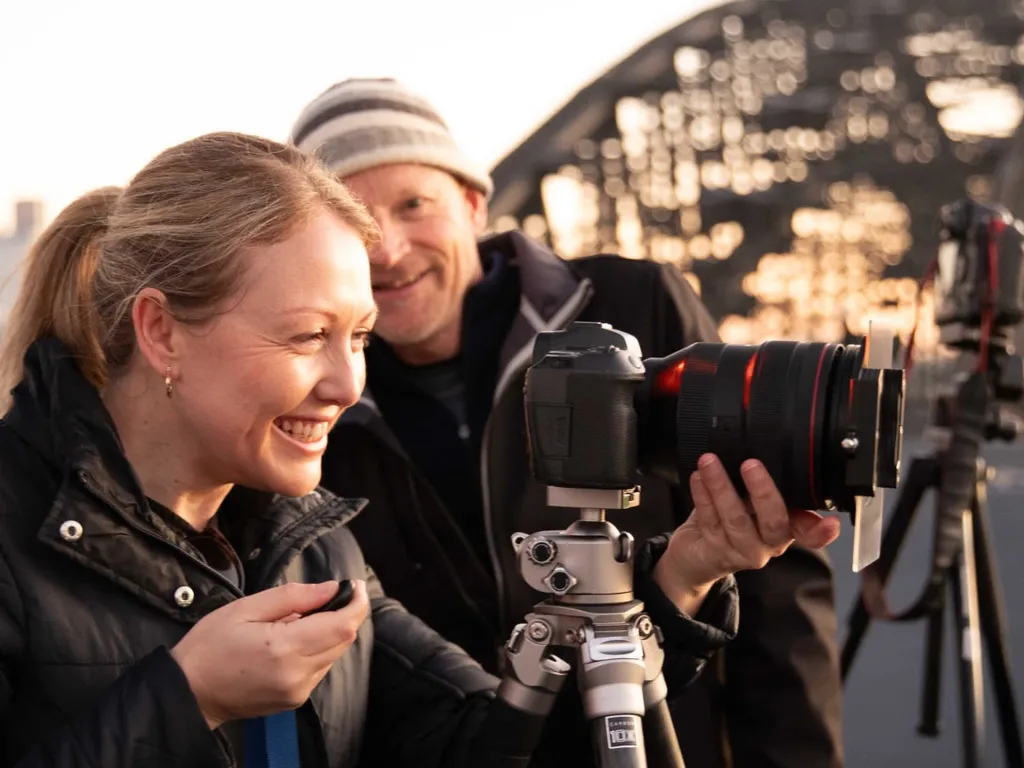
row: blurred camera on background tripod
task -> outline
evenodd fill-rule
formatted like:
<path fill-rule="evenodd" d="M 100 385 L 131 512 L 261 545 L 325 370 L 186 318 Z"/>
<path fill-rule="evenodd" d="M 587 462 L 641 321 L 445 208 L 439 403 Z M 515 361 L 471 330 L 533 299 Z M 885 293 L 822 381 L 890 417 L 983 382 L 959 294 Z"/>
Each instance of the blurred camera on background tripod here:
<path fill-rule="evenodd" d="M 958 654 L 963 765 L 972 768 L 983 765 L 984 729 L 983 644 L 991 670 L 1006 766 L 1024 768 L 1024 758 L 1015 698 L 1011 683 L 1004 608 L 991 539 L 986 486 L 991 472 L 981 455 L 981 444 L 993 440 L 1013 441 L 1019 433 L 1019 421 L 1005 408 L 1024 397 L 1024 361 L 1013 348 L 1012 335 L 1024 316 L 1024 226 L 1004 208 L 967 199 L 951 204 L 941 211 L 942 245 L 922 284 L 934 281 L 935 317 L 940 343 L 959 353 L 953 392 L 936 398 L 930 433 L 936 444 L 929 454 L 913 458 L 891 513 L 879 559 L 862 573 L 862 590 L 852 611 L 841 660 L 844 681 L 872 618 L 890 621 L 928 621 L 920 734 L 938 735 L 940 674 L 946 599 L 951 598 Z M 894 613 L 884 599 L 884 588 L 919 504 L 928 490 L 938 491 L 930 573 L 918 598 L 907 609 Z M 907 351 L 908 367 L 913 346 L 912 337 Z"/>

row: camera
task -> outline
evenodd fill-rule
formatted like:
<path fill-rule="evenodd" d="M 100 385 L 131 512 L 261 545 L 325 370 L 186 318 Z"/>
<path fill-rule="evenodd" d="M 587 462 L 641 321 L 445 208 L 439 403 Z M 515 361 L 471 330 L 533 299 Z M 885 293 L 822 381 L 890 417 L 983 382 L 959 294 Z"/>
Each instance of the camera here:
<path fill-rule="evenodd" d="M 739 492 L 743 489 L 739 466 L 749 457 L 762 460 L 790 507 L 841 509 L 854 516 L 854 570 L 859 570 L 879 557 L 884 487 L 895 488 L 899 479 L 904 403 L 904 371 L 893 365 L 894 335 L 872 325 L 863 345 L 770 341 L 757 346 L 697 342 L 662 358 L 644 358 L 637 338 L 603 323 L 574 322 L 565 330 L 537 334 L 523 387 L 531 473 L 547 486 L 549 506 L 580 508 L 580 517 L 565 529 L 513 534 L 511 538 L 522 577 L 529 587 L 547 596 L 514 629 L 505 647 L 505 671 L 497 696 L 514 710 L 547 715 L 571 665 L 552 653 L 558 647 L 575 653 L 578 685 L 600 765 L 646 765 L 646 734 L 650 732 L 657 765 L 683 765 L 667 702 L 662 635 L 633 591 L 635 539 L 606 518 L 607 509 L 629 509 L 639 505 L 641 477 L 646 474 L 686 483 L 703 452 L 719 455 Z M 623 762 L 618 749 L 631 749 Z"/>
<path fill-rule="evenodd" d="M 862 587 L 855 601 L 841 655 L 841 671 L 844 683 L 871 620 L 899 622 L 926 619 L 923 698 L 918 733 L 937 736 L 946 611 L 952 609 L 959 671 L 964 765 L 982 765 L 987 697 L 982 679 L 996 680 L 994 692 L 1006 764 L 1024 765 L 1024 754 L 1008 660 L 1005 615 L 991 531 L 988 484 L 996 468 L 987 464 L 981 448 L 990 440 L 1014 441 L 1021 433 L 1020 415 L 1004 411 L 1002 404 L 1018 403 L 1024 393 L 1024 360 L 1014 352 L 1013 339 L 1024 316 L 1024 226 L 1002 206 L 963 199 L 940 209 L 941 245 L 921 284 L 934 280 L 934 320 L 939 330 L 939 342 L 961 353 L 952 362 L 952 386 L 942 386 L 934 400 L 933 424 L 925 433 L 933 449 L 911 459 L 905 481 L 894 505 L 877 564 L 864 573 Z M 884 593 L 905 540 L 926 495 L 935 491 L 934 527 L 929 568 L 922 589 L 908 607 L 893 611 Z"/>
<path fill-rule="evenodd" d="M 940 341 L 953 348 L 978 350 L 986 325 L 991 329 L 989 344 L 1007 347 L 1013 329 L 1024 317 L 1024 226 L 1003 207 L 965 199 L 946 206 L 940 212 L 942 244 L 939 249 L 935 285 L 935 323 L 940 329 Z"/>
<path fill-rule="evenodd" d="M 524 390 L 531 468 L 535 477 L 548 486 L 552 505 L 626 508 L 638 504 L 640 477 L 646 473 L 686 484 L 702 453 L 712 452 L 721 459 L 737 490 L 743 493 L 740 464 L 751 457 L 763 462 L 789 507 L 850 512 L 855 524 L 854 568 L 858 571 L 878 556 L 883 505 L 881 488 L 897 488 L 902 447 L 905 371 L 893 365 L 893 334 L 872 326 L 862 345 L 769 341 L 756 346 L 698 342 L 663 358 L 644 359 L 636 338 L 602 323 L 575 322 L 566 330 L 538 334 Z"/>

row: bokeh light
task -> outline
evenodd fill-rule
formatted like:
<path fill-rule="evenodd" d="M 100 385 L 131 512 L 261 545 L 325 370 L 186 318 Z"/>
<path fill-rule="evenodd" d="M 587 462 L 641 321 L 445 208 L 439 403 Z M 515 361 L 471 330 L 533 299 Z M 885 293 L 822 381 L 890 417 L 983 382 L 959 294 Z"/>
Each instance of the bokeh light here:
<path fill-rule="evenodd" d="M 730 3 L 697 16 L 654 40 L 590 85 L 495 168 L 494 228 L 521 227 L 570 259 L 602 251 L 675 264 L 686 272 L 718 322 L 725 341 L 755 343 L 772 337 L 832 341 L 863 332 L 869 319 L 884 319 L 905 339 L 920 319 L 916 345 L 923 357 L 939 354 L 930 292 L 918 295 L 917 282 L 937 251 L 939 207 L 967 194 L 989 200 L 996 186 L 993 175 L 1020 122 L 1024 106 L 1019 94 L 1024 61 L 1024 12 L 998 0 L 933 0 L 926 11 L 907 10 L 906 3 L 880 2 L 855 15 L 824 0 L 769 0 Z"/>

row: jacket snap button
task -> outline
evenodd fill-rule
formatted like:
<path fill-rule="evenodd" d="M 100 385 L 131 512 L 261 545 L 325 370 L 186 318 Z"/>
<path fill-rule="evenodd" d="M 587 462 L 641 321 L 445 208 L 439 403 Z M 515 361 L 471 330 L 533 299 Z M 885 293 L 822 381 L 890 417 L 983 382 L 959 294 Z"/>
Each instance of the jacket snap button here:
<path fill-rule="evenodd" d="M 66 541 L 72 542 L 80 539 L 83 533 L 83 527 L 78 521 L 72 520 L 68 520 L 61 524 L 59 531 L 62 538 Z"/>
<path fill-rule="evenodd" d="M 181 586 L 174 592 L 174 598 L 178 606 L 185 608 L 190 606 L 194 600 L 194 592 L 189 586 Z"/>

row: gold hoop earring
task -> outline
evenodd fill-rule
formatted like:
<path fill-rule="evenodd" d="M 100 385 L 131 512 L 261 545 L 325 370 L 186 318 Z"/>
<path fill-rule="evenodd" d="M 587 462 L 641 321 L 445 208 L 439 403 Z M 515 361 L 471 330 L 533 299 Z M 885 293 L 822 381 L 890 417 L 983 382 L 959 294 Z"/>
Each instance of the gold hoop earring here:
<path fill-rule="evenodd" d="M 167 397 L 170 398 L 172 397 L 173 387 L 171 377 L 171 369 L 169 365 L 165 369 L 165 388 Z"/>

